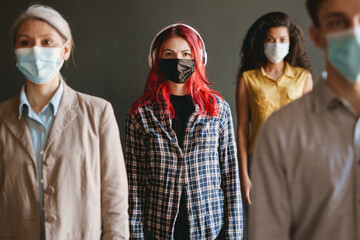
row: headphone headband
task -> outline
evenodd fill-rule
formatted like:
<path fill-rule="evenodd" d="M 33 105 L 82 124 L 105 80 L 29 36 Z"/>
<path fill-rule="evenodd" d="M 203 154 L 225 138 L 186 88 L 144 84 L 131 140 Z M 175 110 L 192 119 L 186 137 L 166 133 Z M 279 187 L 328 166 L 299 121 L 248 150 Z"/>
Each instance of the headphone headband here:
<path fill-rule="evenodd" d="M 150 68 L 152 68 L 153 58 L 154 60 L 153 51 L 154 45 L 159 35 L 163 33 L 165 31 L 173 27 L 179 26 L 183 26 L 191 30 L 198 36 L 201 41 L 202 45 L 203 45 L 201 49 L 203 58 L 204 58 L 204 65 L 208 64 L 207 63 L 207 55 L 204 41 L 200 35 L 197 30 L 196 30 L 192 27 L 186 24 L 180 23 L 175 23 L 177 24 L 172 24 L 165 27 L 158 32 L 153 39 L 150 46 L 148 57 L 148 63 Z"/>

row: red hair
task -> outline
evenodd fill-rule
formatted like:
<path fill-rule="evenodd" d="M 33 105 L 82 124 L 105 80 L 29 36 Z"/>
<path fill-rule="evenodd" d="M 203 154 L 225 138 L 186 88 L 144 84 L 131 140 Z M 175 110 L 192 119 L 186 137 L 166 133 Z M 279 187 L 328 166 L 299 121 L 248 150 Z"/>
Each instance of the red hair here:
<path fill-rule="evenodd" d="M 153 52 L 154 56 L 152 67 L 149 73 L 146 83 L 143 95 L 132 105 L 131 112 L 136 112 L 137 108 L 141 107 L 153 101 L 157 103 L 158 105 L 165 113 L 169 113 L 172 119 L 174 116 L 174 110 L 170 100 L 170 89 L 167 83 L 167 80 L 160 71 L 159 65 L 161 53 L 164 43 L 170 38 L 176 36 L 184 38 L 188 43 L 194 56 L 195 64 L 195 70 L 194 72 L 185 84 L 194 102 L 198 105 L 200 114 L 204 115 L 208 114 L 211 116 L 218 116 L 218 104 L 214 95 L 221 97 L 217 92 L 208 87 L 212 84 L 206 79 L 205 72 L 205 66 L 203 62 L 202 45 L 201 41 L 197 34 L 194 31 L 187 27 L 182 25 L 177 25 L 166 30 L 159 35 L 155 41 Z"/>

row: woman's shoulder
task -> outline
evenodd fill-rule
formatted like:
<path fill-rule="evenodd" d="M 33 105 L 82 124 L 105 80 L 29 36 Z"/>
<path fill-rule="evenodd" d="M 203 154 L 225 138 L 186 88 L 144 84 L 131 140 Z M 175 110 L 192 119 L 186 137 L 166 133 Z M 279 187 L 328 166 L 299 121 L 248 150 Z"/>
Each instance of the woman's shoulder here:
<path fill-rule="evenodd" d="M 309 73 L 309 70 L 308 70 L 304 68 L 295 66 L 291 66 L 290 64 L 287 65 L 290 67 L 291 71 L 293 71 L 295 75 L 295 76 L 306 75 Z"/>
<path fill-rule="evenodd" d="M 147 116 L 159 116 L 159 115 L 163 116 L 164 112 L 164 110 L 160 108 L 158 104 L 154 101 L 150 101 L 152 100 L 145 102 L 138 104 L 137 105 L 138 101 L 133 104 L 129 109 L 127 114 L 127 118 L 131 118 L 140 120 Z"/>
<path fill-rule="evenodd" d="M 103 106 L 109 103 L 108 102 L 108 101 L 100 97 L 91 95 L 89 94 L 84 93 L 77 91 L 75 91 L 78 101 L 85 105 L 99 106 Z"/>
<path fill-rule="evenodd" d="M 216 100 L 218 105 L 218 109 L 220 114 L 218 115 L 228 114 L 230 111 L 230 106 L 226 100 L 220 96 L 215 94 L 212 95 L 214 96 Z"/>
<path fill-rule="evenodd" d="M 19 93 L 18 95 L 14 96 L 9 99 L 6 100 L 2 102 L 0 102 L 0 120 L 1 122 L 5 115 L 14 114 L 18 113 L 19 109 L 19 97 L 20 99 Z"/>
<path fill-rule="evenodd" d="M 244 71 L 242 74 L 242 78 L 243 76 L 246 80 L 247 77 L 255 76 L 256 75 L 258 70 L 256 69 L 252 69 L 250 70 Z"/>
<path fill-rule="evenodd" d="M 113 109 L 111 103 L 104 99 L 103 98 L 84 93 L 71 89 L 73 88 L 67 87 L 66 92 L 64 92 L 63 99 L 62 101 L 66 101 L 65 105 L 66 104 L 72 105 L 77 107 L 80 112 L 88 112 L 95 116 L 96 115 L 101 115 L 113 113 Z"/>

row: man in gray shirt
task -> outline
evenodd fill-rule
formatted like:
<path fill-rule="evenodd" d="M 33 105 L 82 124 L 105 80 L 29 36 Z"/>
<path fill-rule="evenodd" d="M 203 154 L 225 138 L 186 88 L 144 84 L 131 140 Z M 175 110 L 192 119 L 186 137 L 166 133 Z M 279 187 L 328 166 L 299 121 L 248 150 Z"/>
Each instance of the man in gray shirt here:
<path fill-rule="evenodd" d="M 360 77 L 360 0 L 307 0 L 307 7 L 314 24 L 310 30 L 310 35 L 316 46 L 324 50 L 327 77 L 319 81 L 312 92 L 275 113 L 268 119 L 260 133 L 255 150 L 253 172 L 253 204 L 250 210 L 250 240 L 283 240 L 287 239 L 298 240 L 360 240 Z"/>

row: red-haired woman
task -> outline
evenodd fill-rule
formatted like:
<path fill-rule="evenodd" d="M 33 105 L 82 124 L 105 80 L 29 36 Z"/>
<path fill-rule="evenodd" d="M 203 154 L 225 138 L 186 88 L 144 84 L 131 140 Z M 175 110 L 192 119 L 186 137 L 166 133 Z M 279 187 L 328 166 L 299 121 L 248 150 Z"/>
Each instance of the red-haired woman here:
<path fill-rule="evenodd" d="M 133 105 L 126 119 L 126 161 L 129 183 L 129 206 L 131 239 L 242 239 L 242 207 L 236 149 L 231 113 L 229 106 L 219 94 L 209 88 L 210 84 L 205 77 L 205 67 L 207 60 L 204 42 L 196 30 L 186 24 L 173 24 L 162 29 L 155 37 L 150 48 L 149 59 L 150 71 L 143 96 Z"/>

